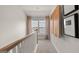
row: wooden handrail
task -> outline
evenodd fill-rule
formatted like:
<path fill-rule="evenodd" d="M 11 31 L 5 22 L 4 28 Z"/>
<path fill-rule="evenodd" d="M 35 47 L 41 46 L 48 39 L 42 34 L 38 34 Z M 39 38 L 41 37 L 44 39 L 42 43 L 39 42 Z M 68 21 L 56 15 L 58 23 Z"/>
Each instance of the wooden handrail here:
<path fill-rule="evenodd" d="M 1 48 L 0 47 L 0 52 L 6 52 L 15 47 L 21 42 L 25 40 L 25 39 L 29 37 L 34 33 L 36 32 L 33 32 L 27 35 L 23 38 L 15 41 Z"/>

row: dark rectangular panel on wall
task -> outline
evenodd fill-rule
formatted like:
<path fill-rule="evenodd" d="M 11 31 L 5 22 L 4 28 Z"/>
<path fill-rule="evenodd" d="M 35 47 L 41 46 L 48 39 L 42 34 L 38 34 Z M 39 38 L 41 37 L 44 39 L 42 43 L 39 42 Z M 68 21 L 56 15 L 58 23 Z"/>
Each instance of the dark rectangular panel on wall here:
<path fill-rule="evenodd" d="M 75 19 L 75 37 L 78 38 L 79 38 L 79 19 L 78 14 L 76 14 L 74 15 Z"/>
<path fill-rule="evenodd" d="M 77 5 L 65 5 L 63 6 L 64 10 L 64 14 L 65 16 L 70 14 L 70 13 L 74 12 L 79 9 L 79 6 Z"/>
<path fill-rule="evenodd" d="M 64 19 L 64 31 L 66 35 L 72 36 L 78 38 L 79 36 L 79 31 L 78 18 L 78 13 L 75 14 Z"/>

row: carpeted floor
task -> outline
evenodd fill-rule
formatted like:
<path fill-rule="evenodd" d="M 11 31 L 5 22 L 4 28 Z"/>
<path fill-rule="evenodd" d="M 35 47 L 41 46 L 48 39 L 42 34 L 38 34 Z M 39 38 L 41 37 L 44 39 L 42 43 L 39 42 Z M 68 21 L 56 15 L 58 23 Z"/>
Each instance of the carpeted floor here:
<path fill-rule="evenodd" d="M 50 41 L 51 40 L 43 39 L 42 40 L 38 40 L 38 46 L 37 53 L 57 53 L 56 49 L 54 47 Z"/>

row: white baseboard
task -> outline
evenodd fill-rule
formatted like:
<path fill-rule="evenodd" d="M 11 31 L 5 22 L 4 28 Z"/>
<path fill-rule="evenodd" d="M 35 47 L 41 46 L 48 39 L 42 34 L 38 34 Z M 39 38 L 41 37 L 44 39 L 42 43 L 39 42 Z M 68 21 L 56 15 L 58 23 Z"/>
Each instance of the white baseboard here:
<path fill-rule="evenodd" d="M 38 44 L 36 44 L 36 46 L 33 52 L 36 53 L 37 52 Z"/>
<path fill-rule="evenodd" d="M 57 52 L 58 54 L 59 52 L 55 44 L 53 44 L 55 43 L 51 41 L 52 45 L 53 45 Z"/>
<path fill-rule="evenodd" d="M 56 49 L 57 53 L 60 53 L 53 40 L 53 38 L 50 37 L 50 40 L 52 44 L 55 48 Z M 55 39 L 55 38 L 54 39 Z"/>

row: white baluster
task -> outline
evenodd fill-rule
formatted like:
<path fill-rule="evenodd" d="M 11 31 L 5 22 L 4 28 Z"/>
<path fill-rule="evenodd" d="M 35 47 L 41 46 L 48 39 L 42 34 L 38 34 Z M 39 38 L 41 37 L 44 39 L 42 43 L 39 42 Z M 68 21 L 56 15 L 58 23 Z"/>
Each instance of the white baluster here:
<path fill-rule="evenodd" d="M 22 44 L 21 42 L 19 45 L 20 49 L 22 45 Z"/>
<path fill-rule="evenodd" d="M 18 44 L 16 47 L 16 53 L 18 53 Z"/>

